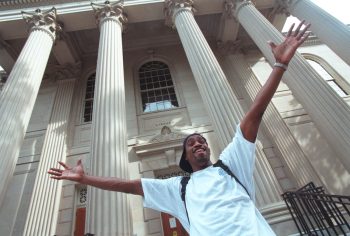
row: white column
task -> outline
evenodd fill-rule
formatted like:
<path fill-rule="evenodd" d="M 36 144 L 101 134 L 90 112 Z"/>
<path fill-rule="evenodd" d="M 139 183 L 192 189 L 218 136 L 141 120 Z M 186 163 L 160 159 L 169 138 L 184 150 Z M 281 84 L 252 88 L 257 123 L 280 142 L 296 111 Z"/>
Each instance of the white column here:
<path fill-rule="evenodd" d="M 265 125 L 266 129 L 274 139 L 273 141 L 280 152 L 288 167 L 293 175 L 295 181 L 300 188 L 311 181 L 320 186 L 321 181 L 314 169 L 290 131 L 289 129 L 283 120 L 280 114 L 272 103 L 270 103 L 265 112 L 263 118 L 263 124 Z M 225 67 L 231 76 L 232 80 L 241 81 L 251 101 L 253 101 L 261 88 L 262 87 L 252 71 L 244 60 L 244 56 L 239 54 L 234 55 L 229 55 L 224 59 Z"/>
<path fill-rule="evenodd" d="M 197 84 L 202 98 L 213 123 L 220 143 L 222 148 L 226 146 L 231 142 L 236 126 L 243 116 L 243 111 L 238 101 L 235 97 L 225 76 L 218 62 L 205 39 L 194 18 L 192 11 L 192 1 L 174 0 L 166 0 L 166 15 L 171 18 L 167 22 L 174 22 L 184 48 Z M 269 204 L 280 200 L 279 194 L 281 193 L 281 189 L 265 156 L 260 147 L 257 147 L 256 171 L 257 197 L 260 198 L 262 205 Z"/>
<path fill-rule="evenodd" d="M 112 4 L 107 2 L 101 5 L 93 4 L 95 10 L 96 16 L 100 23 L 100 37 L 97 64 L 92 127 L 92 137 L 90 162 L 92 175 L 124 178 L 128 179 L 128 163 L 127 140 L 125 109 L 125 97 L 124 76 L 122 44 L 122 25 L 126 22 L 126 18 L 123 13 L 123 6 L 120 1 Z M 88 200 L 86 228 L 86 233 L 98 236 L 122 235 L 131 235 L 132 231 L 129 207 L 126 194 L 100 190 L 96 188 L 88 188 Z"/>
<path fill-rule="evenodd" d="M 59 206 L 61 195 L 61 188 L 62 182 L 53 180 L 48 178 L 47 171 L 51 166 L 56 166 L 58 161 L 62 161 L 65 162 L 66 156 L 67 127 L 69 119 L 70 110 L 71 106 L 75 80 L 73 79 L 59 81 L 51 117 L 46 133 L 43 146 L 32 195 L 30 205 L 23 235 L 31 236 L 34 235 L 55 235 L 56 233 L 57 219 L 59 211 Z"/>
<path fill-rule="evenodd" d="M 350 31 L 349 27 L 311 1 L 309 0 L 280 0 L 282 4 L 292 15 L 311 23 L 311 31 L 317 35 L 321 40 L 346 62 L 350 65 L 350 49 L 349 45 L 350 39 Z M 344 8 L 346 4 L 344 0 L 343 6 Z"/>
<path fill-rule="evenodd" d="M 350 114 L 350 108 L 330 87 L 299 53 L 296 53 L 289 65 L 289 67 L 283 79 L 292 91 L 294 96 L 300 101 L 321 132 L 327 140 L 347 170 L 350 171 Z M 271 65 L 275 62 L 267 41 L 271 40 L 277 43 L 282 43 L 284 36 L 274 28 L 266 18 L 254 7 L 250 1 L 242 0 L 230 0 L 236 3 L 234 10 L 237 18 L 241 24 L 262 52 Z"/>
<path fill-rule="evenodd" d="M 30 118 L 38 92 L 51 49 L 55 38 L 55 34 L 58 27 L 55 22 L 56 16 L 56 10 L 53 8 L 52 10 L 45 12 L 38 10 L 34 14 L 24 13 L 27 22 L 31 28 L 30 34 L 6 82 L 0 95 L 0 175 L 0 204 L 2 202 L 7 186 L 12 175 L 17 161 L 19 152 Z"/>

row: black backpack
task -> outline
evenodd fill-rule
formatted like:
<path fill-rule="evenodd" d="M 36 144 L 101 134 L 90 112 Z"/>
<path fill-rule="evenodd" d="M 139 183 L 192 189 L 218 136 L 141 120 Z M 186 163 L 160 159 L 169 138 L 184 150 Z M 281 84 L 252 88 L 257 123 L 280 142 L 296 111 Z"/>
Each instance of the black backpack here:
<path fill-rule="evenodd" d="M 219 167 L 223 169 L 226 173 L 236 180 L 236 182 L 242 186 L 247 193 L 250 198 L 250 195 L 246 188 L 232 172 L 221 160 L 219 160 L 214 164 L 212 165 L 215 167 Z M 188 220 L 189 220 L 186 204 L 185 197 L 186 193 L 186 189 L 190 176 L 183 176 L 181 180 L 181 198 L 184 203 Z"/>

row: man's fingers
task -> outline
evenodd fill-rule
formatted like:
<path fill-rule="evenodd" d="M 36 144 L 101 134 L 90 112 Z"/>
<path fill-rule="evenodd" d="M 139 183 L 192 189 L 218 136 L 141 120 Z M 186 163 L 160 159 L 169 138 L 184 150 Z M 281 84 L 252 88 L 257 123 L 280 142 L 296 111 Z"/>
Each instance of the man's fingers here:
<path fill-rule="evenodd" d="M 63 172 L 64 171 L 56 168 L 50 168 L 47 173 L 55 176 L 62 176 Z"/>
<path fill-rule="evenodd" d="M 287 37 L 288 37 L 292 34 L 294 26 L 295 26 L 295 23 L 293 23 L 289 29 L 288 34 L 287 32 Z"/>
<path fill-rule="evenodd" d="M 309 28 L 311 25 L 310 23 L 306 25 L 304 29 L 300 32 L 299 33 L 297 36 L 298 41 L 299 40 L 303 37 L 305 33 Z"/>
<path fill-rule="evenodd" d="M 62 172 L 64 171 L 56 168 L 50 168 L 50 170 L 57 172 L 63 173 Z"/>
<path fill-rule="evenodd" d="M 50 176 L 50 178 L 58 180 L 64 179 L 60 176 Z"/>
<path fill-rule="evenodd" d="M 302 37 L 301 38 L 299 41 L 299 45 L 301 45 L 308 37 L 310 33 L 309 31 L 308 33 L 307 33 Z"/>
<path fill-rule="evenodd" d="M 52 176 L 62 176 L 62 173 L 51 171 L 46 172 Z"/>
<path fill-rule="evenodd" d="M 302 20 L 297 27 L 295 31 L 294 36 L 297 36 L 298 35 L 301 28 L 305 22 L 305 20 Z"/>
<path fill-rule="evenodd" d="M 274 42 L 270 41 L 266 42 L 269 44 L 272 50 L 276 47 L 276 44 Z"/>
<path fill-rule="evenodd" d="M 66 169 L 69 169 L 69 166 L 68 166 L 64 163 L 60 161 L 57 162 Z"/>

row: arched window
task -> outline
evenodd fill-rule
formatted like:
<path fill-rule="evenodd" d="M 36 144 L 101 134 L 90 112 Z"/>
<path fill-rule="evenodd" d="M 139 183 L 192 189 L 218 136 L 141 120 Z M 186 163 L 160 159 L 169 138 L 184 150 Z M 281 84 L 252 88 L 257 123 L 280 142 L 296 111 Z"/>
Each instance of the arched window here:
<path fill-rule="evenodd" d="M 94 94 L 95 80 L 96 74 L 94 73 L 89 77 L 87 81 L 85 97 L 84 102 L 84 110 L 83 121 L 86 122 L 91 122 L 92 120 L 93 104 Z"/>
<path fill-rule="evenodd" d="M 3 70 L 1 66 L 0 67 L 0 93 L 2 89 L 2 88 L 4 85 L 8 77 L 7 73 Z"/>
<path fill-rule="evenodd" d="M 138 72 L 139 76 L 139 80 L 143 112 L 151 112 L 165 110 L 174 108 L 179 107 L 178 101 L 176 96 L 175 89 L 171 76 L 169 68 L 166 64 L 160 61 L 152 61 L 146 63 L 141 66 Z"/>
<path fill-rule="evenodd" d="M 320 63 L 316 60 L 310 59 L 311 58 L 306 58 L 306 59 L 308 62 L 316 71 L 330 86 L 340 97 L 345 97 L 349 94 L 348 93 L 345 89 L 341 87 L 340 83 L 336 80 L 335 76 L 331 75 L 334 73 L 331 73 Z"/>

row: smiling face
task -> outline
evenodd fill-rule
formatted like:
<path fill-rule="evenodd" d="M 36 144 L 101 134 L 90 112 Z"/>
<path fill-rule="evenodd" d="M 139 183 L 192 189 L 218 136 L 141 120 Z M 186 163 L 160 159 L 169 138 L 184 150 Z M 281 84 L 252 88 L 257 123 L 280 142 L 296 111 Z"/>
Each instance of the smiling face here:
<path fill-rule="evenodd" d="M 205 168 L 211 165 L 210 158 L 210 149 L 206 141 L 201 135 L 196 134 L 189 137 L 186 142 L 186 159 L 190 164 L 191 165 L 194 172 Z"/>

